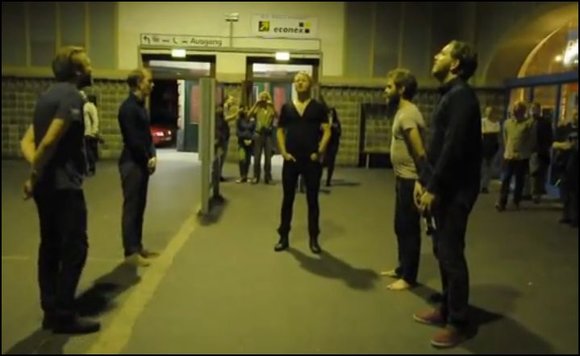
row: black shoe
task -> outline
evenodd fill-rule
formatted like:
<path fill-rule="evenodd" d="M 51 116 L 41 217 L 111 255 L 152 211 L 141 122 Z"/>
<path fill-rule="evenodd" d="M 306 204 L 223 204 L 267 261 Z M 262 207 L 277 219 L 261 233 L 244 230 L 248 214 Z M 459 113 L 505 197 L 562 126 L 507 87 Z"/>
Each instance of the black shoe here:
<path fill-rule="evenodd" d="M 61 316 L 45 315 L 42 324 L 42 329 L 51 329 L 56 334 L 87 334 L 99 331 L 101 326 L 99 322 L 93 321 L 75 316 L 71 315 L 67 316 Z"/>
<path fill-rule="evenodd" d="M 488 194 L 489 192 L 488 188 L 482 188 L 481 191 L 482 194 Z"/>
<path fill-rule="evenodd" d="M 572 220 L 567 218 L 561 218 L 559 221 L 560 224 L 568 224 L 572 223 Z"/>
<path fill-rule="evenodd" d="M 319 254 L 322 252 L 321 248 L 318 242 L 318 238 L 310 238 L 310 241 L 309 246 L 312 253 Z"/>
<path fill-rule="evenodd" d="M 284 238 L 285 237 L 281 237 L 278 242 L 275 246 L 274 250 L 277 252 L 280 252 L 285 250 L 289 248 L 289 241 L 288 237 Z"/>
<path fill-rule="evenodd" d="M 499 212 L 501 212 L 505 210 L 505 205 L 504 205 L 500 203 L 496 203 L 495 206 L 496 210 Z"/>

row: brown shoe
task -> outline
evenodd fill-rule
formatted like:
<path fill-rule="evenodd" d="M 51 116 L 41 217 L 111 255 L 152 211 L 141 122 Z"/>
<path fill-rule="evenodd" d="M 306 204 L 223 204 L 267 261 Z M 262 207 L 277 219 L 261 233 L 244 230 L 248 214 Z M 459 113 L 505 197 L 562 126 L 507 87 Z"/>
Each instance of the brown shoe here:
<path fill-rule="evenodd" d="M 418 322 L 429 325 L 442 326 L 446 326 L 446 318 L 443 314 L 440 309 L 434 309 L 428 311 L 420 312 L 413 314 L 413 319 Z"/>
<path fill-rule="evenodd" d="M 454 347 L 458 345 L 467 339 L 467 336 L 464 330 L 463 330 L 451 325 L 447 325 L 446 327 L 438 332 L 432 337 L 431 342 L 432 346 L 439 348 L 449 348 Z"/>
<path fill-rule="evenodd" d="M 160 253 L 151 251 L 146 249 L 144 249 L 140 251 L 141 258 L 142 257 L 148 259 L 155 258 L 160 256 Z"/>
<path fill-rule="evenodd" d="M 151 263 L 140 255 L 139 253 L 135 253 L 131 255 L 126 257 L 125 262 L 130 265 L 132 265 L 138 267 L 146 267 L 150 266 Z"/>

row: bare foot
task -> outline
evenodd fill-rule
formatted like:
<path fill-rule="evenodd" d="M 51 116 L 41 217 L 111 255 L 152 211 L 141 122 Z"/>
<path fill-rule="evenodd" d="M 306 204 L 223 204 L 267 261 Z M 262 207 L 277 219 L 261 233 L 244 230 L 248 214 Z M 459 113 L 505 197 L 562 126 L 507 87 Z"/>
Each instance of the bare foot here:
<path fill-rule="evenodd" d="M 413 286 L 411 285 L 404 280 L 402 279 L 398 279 L 398 280 L 392 283 L 387 286 L 387 289 L 395 291 L 401 291 L 409 289 Z"/>
<path fill-rule="evenodd" d="M 379 272 L 381 276 L 385 276 L 393 278 L 399 278 L 398 274 L 397 274 L 395 269 L 392 270 Z"/>

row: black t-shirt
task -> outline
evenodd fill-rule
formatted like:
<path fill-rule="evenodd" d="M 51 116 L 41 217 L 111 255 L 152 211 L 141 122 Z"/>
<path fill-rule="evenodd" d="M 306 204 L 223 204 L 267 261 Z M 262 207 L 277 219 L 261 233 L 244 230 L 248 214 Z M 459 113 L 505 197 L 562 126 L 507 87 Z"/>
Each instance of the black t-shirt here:
<path fill-rule="evenodd" d="M 36 104 L 33 119 L 35 142 L 37 148 L 55 117 L 69 122 L 69 127 L 59 141 L 56 150 L 45 168 L 38 184 L 48 188 L 59 189 L 82 189 L 83 176 L 86 172 L 86 164 L 84 142 L 84 129 L 83 109 L 84 101 L 79 91 L 73 83 L 56 83 L 40 96 Z"/>
<path fill-rule="evenodd" d="M 287 103 L 282 106 L 278 123 L 278 127 L 285 130 L 286 142 L 286 151 L 298 159 L 301 158 L 307 158 L 310 154 L 318 152 L 318 147 L 322 134 L 321 125 L 329 122 L 326 107 L 314 99 L 309 102 L 304 111 L 303 116 L 300 116 L 295 106 L 291 103 Z"/>

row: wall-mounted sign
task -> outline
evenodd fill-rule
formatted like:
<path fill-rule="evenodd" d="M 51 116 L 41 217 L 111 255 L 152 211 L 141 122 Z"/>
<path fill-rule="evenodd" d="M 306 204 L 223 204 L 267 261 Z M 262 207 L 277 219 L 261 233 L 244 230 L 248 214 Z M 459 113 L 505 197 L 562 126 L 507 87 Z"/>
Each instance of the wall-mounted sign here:
<path fill-rule="evenodd" d="M 253 15 L 251 25 L 253 35 L 261 37 L 296 38 L 317 38 L 317 18 L 309 17 L 294 17 L 274 15 Z"/>
<path fill-rule="evenodd" d="M 147 46 L 166 46 L 183 48 L 198 47 L 221 47 L 225 45 L 225 41 L 222 37 L 199 36 L 181 35 L 153 34 L 145 33 L 140 35 L 140 44 Z"/>

